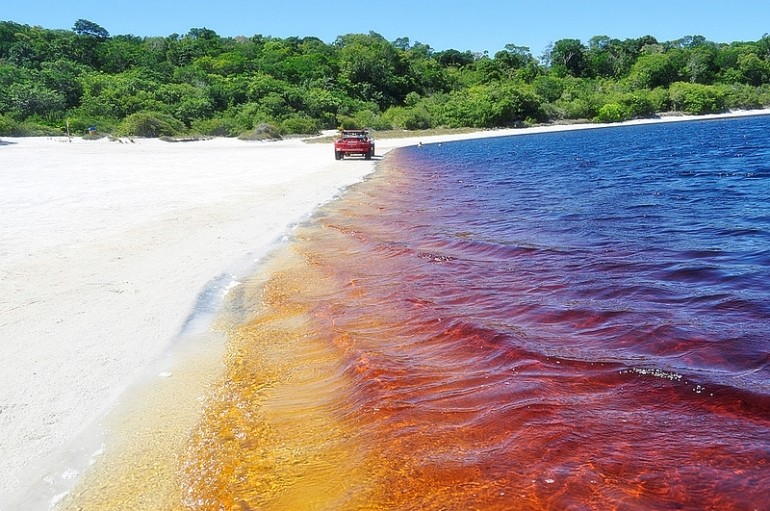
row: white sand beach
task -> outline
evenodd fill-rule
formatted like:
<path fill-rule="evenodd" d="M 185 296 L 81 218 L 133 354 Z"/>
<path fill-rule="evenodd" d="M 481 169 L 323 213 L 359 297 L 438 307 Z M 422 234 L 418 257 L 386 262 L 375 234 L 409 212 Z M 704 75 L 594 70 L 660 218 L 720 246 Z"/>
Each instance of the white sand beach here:
<path fill-rule="evenodd" d="M 57 455 L 108 410 L 145 367 L 161 357 L 192 315 L 202 292 L 220 294 L 232 279 L 231 272 L 244 271 L 295 223 L 304 219 L 313 209 L 374 169 L 374 163 L 363 160 L 336 162 L 329 144 L 305 144 L 299 141 L 252 143 L 223 139 L 185 143 L 148 140 L 123 141 L 33 138 L 6 140 L 0 150 L 0 404 L 0 510 L 15 493 L 42 482 Z"/>
<path fill-rule="evenodd" d="M 376 160 L 352 159 L 335 162 L 330 144 L 306 144 L 298 140 L 263 143 L 223 139 L 178 143 L 155 140 L 88 141 L 63 138 L 0 139 L 0 424 L 0 510 L 5 511 L 26 492 L 42 492 L 41 499 L 49 506 L 60 490 L 57 481 L 78 478 L 79 471 L 62 462 L 69 448 L 124 398 L 127 390 L 162 359 L 196 314 L 215 307 L 230 285 L 317 207 L 374 170 L 377 159 L 395 147 L 460 139 L 602 127 L 598 125 L 571 125 L 377 141 Z M 762 111 L 732 115 L 768 114 Z"/>

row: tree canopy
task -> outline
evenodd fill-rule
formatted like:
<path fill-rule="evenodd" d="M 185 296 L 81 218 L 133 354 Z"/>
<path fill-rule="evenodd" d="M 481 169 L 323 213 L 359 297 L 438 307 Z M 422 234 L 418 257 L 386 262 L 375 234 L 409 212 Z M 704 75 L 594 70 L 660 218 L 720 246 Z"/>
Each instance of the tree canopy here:
<path fill-rule="evenodd" d="M 770 105 L 770 35 L 753 42 L 713 43 L 696 34 L 673 41 L 659 41 L 651 35 L 622 40 L 599 34 L 586 42 L 575 39 L 557 39 L 540 59 L 533 57 L 528 47 L 511 43 L 492 54 L 453 49 L 439 51 L 403 36 L 391 42 L 375 32 L 341 35 L 328 44 L 315 37 L 277 38 L 263 35 L 224 37 L 207 28 L 191 28 L 187 34 L 161 37 L 114 36 L 94 22 L 78 19 L 71 30 L 53 30 L 6 21 L 0 22 L 0 135 L 61 134 L 66 127 L 81 133 L 94 126 L 101 132 L 135 134 L 171 133 L 234 136 L 267 123 L 283 133 L 310 133 L 343 126 L 412 129 L 444 126 L 489 128 L 576 119 L 615 122 L 669 111 L 699 114 Z"/>

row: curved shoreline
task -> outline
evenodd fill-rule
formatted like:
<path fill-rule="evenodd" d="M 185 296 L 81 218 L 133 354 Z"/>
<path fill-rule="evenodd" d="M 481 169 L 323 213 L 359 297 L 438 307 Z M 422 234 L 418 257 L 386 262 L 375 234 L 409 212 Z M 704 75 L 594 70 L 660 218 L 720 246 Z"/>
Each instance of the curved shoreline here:
<path fill-rule="evenodd" d="M 132 393 L 130 389 L 161 361 L 187 324 L 205 290 L 224 294 L 230 282 L 260 259 L 296 223 L 374 170 L 376 161 L 354 160 L 335 162 L 330 147 L 293 140 L 270 143 L 251 143 L 221 138 L 189 144 L 171 144 L 155 140 L 138 140 L 133 143 L 38 138 L 14 140 L 0 148 L 0 183 L 5 195 L 0 204 L 0 268 L 2 331 L 0 386 L 0 473 L 9 474 L 0 485 L 0 510 L 29 487 L 46 494 L 39 504 L 47 507 L 80 473 L 60 463 L 71 445 Z M 378 157 L 397 147 L 427 143 L 657 123 L 770 114 L 770 109 L 708 116 L 676 116 L 614 124 L 555 125 L 436 136 L 413 136 L 377 140 Z M 224 281 L 207 288 L 219 275 Z"/>
<path fill-rule="evenodd" d="M 77 477 L 79 471 L 58 466 L 79 437 L 126 397 L 126 391 L 163 357 L 201 303 L 198 298 L 219 275 L 229 282 L 257 260 L 297 222 L 375 169 L 372 162 L 358 161 L 335 162 L 330 148 L 291 141 L 265 144 L 219 139 L 190 144 L 171 144 L 156 140 L 137 140 L 133 143 L 36 138 L 18 139 L 0 149 L 0 185 L 5 192 L 0 204 L 0 284 L 0 329 L 2 333 L 0 384 L 0 472 L 7 475 L 0 483 L 0 510 L 10 509 L 11 501 L 30 489 L 49 500 Z M 227 284 L 209 288 L 216 294 L 225 291 Z"/>

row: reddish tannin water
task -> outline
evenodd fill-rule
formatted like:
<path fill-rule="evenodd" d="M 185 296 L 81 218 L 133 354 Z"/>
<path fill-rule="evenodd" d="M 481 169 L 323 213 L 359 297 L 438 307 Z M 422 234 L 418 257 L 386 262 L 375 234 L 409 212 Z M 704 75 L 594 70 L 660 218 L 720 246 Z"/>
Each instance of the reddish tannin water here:
<path fill-rule="evenodd" d="M 385 158 L 376 175 L 321 211 L 269 259 L 264 270 L 234 289 L 226 313 L 241 319 L 231 324 L 224 377 L 210 389 L 202 418 L 186 441 L 173 431 L 169 435 L 185 447 L 164 462 L 129 460 L 120 473 L 78 495 L 77 509 L 310 510 L 741 510 L 766 509 L 770 475 L 770 264 L 770 115 L 756 118 L 628 127 L 437 145 L 402 150 Z"/>
<path fill-rule="evenodd" d="M 490 509 L 763 509 L 770 481 L 770 310 L 767 303 L 770 274 L 770 146 L 763 134 L 770 118 L 635 127 L 429 146 L 402 151 L 383 162 L 378 174 L 320 213 L 272 263 L 271 274 L 242 287 L 236 306 L 252 317 L 232 333 L 227 378 L 210 399 L 206 414 L 184 454 L 181 482 L 184 507 L 195 509 L 365 509 L 369 510 Z"/>

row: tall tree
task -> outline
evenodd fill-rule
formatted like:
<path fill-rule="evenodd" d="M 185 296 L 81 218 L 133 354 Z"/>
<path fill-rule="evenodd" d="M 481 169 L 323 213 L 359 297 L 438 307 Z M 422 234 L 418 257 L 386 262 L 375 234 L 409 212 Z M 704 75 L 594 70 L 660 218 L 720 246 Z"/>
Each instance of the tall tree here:
<path fill-rule="evenodd" d="M 103 40 L 109 38 L 110 36 L 108 31 L 96 23 L 83 19 L 78 19 L 73 26 L 73 31 L 77 34 L 83 36 L 90 36 Z"/>
<path fill-rule="evenodd" d="M 579 39 L 562 39 L 553 44 L 549 53 L 550 66 L 558 71 L 562 70 L 575 77 L 581 77 L 586 69 L 586 58 L 585 56 L 586 48 Z"/>
<path fill-rule="evenodd" d="M 408 91 L 408 68 L 396 48 L 379 34 L 371 32 L 367 35 L 359 34 L 351 34 L 339 37 L 335 43 L 338 48 L 338 59 L 340 83 L 358 99 L 375 102 L 383 109 L 403 101 Z"/>
<path fill-rule="evenodd" d="M 533 59 L 529 47 L 516 45 L 509 43 L 504 46 L 504 49 L 494 54 L 494 59 L 499 62 L 505 67 L 512 69 L 520 69 L 530 64 Z"/>

